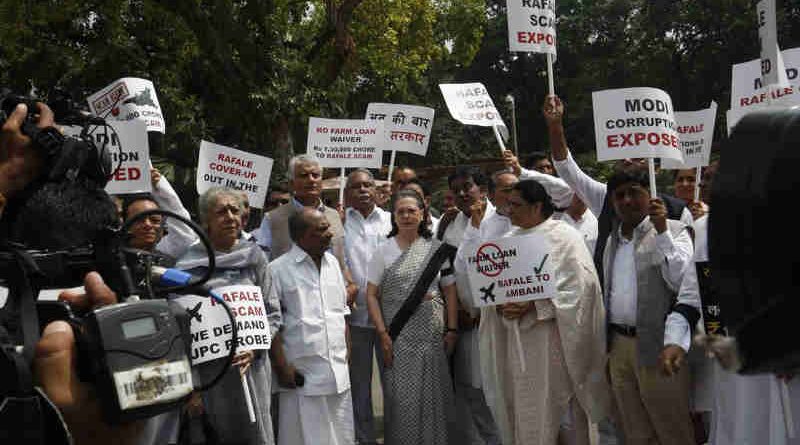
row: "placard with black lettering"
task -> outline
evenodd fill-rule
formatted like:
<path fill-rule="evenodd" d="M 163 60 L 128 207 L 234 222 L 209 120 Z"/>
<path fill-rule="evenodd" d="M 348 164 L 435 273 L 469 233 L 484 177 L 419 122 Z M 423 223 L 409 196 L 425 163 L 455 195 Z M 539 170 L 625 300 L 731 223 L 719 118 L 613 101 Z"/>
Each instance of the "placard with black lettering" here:
<path fill-rule="evenodd" d="M 211 298 L 194 295 L 185 295 L 174 299 L 188 311 L 190 317 L 191 343 L 192 347 L 191 362 L 195 365 L 227 356 L 233 344 L 231 322 L 223 306 Z M 260 287 L 249 285 L 236 285 L 214 289 L 230 306 L 235 317 L 238 341 L 237 351 L 244 351 L 262 349 L 269 349 L 271 342 L 271 334 L 262 293 Z"/>
<path fill-rule="evenodd" d="M 683 157 L 679 141 L 671 98 L 666 92 L 655 88 L 639 87 L 598 91 L 592 93 L 596 137 L 597 159 L 603 161 L 631 158 L 665 158 L 683 162 Z"/>
<path fill-rule="evenodd" d="M 552 258 L 552 248 L 544 236 L 537 234 L 515 236 L 483 242 L 471 248 L 466 259 L 470 287 L 476 307 L 490 306 L 513 302 L 521 302 L 554 297 L 556 290 L 556 272 Z"/>

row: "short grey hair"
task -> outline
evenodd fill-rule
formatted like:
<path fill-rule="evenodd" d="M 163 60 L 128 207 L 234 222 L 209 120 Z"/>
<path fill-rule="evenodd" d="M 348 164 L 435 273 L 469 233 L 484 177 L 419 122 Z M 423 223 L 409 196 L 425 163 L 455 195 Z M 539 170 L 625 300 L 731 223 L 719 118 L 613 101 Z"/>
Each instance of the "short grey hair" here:
<path fill-rule="evenodd" d="M 300 154 L 302 155 L 297 155 L 291 158 L 288 165 L 288 170 L 287 175 L 289 181 L 293 181 L 295 176 L 295 170 L 297 165 L 311 165 L 316 166 L 322 169 L 322 168 L 319 162 L 314 156 L 307 154 Z"/>
<path fill-rule="evenodd" d="M 360 173 L 365 174 L 368 176 L 370 180 L 374 182 L 375 179 L 373 174 L 370 170 L 363 168 L 357 168 L 348 174 L 345 186 L 349 188 L 351 184 L 353 176 L 356 174 Z"/>
<path fill-rule="evenodd" d="M 502 169 L 494 172 L 491 176 L 491 180 L 496 183 L 497 179 L 501 176 L 506 174 L 510 174 L 516 176 L 517 176 L 512 169 L 508 168 L 504 168 Z"/>
<path fill-rule="evenodd" d="M 226 187 L 212 187 L 202 194 L 200 196 L 198 202 L 198 218 L 201 225 L 204 229 L 208 230 L 208 212 L 216 204 L 219 197 L 224 196 L 229 196 L 234 198 L 241 211 L 245 210 L 241 192 L 238 190 Z"/>
<path fill-rule="evenodd" d="M 511 168 L 504 168 L 494 172 L 491 176 L 488 186 L 488 190 L 491 195 L 495 192 L 498 180 L 500 176 L 508 174 L 518 177 Z"/>

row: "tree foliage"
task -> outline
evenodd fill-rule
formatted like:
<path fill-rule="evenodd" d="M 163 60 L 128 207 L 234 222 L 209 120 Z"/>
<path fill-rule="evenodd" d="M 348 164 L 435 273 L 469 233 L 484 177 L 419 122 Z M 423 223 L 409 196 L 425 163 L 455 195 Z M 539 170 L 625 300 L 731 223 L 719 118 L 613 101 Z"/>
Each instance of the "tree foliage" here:
<path fill-rule="evenodd" d="M 19 92 L 33 91 L 45 97 L 59 87 L 80 101 L 121 76 L 148 77 L 155 83 L 168 127 L 163 146 L 152 148 L 160 166 L 173 170 L 179 186 L 191 191 L 199 139 L 206 139 L 277 158 L 275 180 L 282 179 L 281 165 L 293 151 L 304 151 L 308 116 L 359 118 L 370 101 L 399 102 L 436 107 L 434 134 L 427 158 L 403 154 L 399 162 L 415 165 L 450 164 L 494 156 L 499 152 L 489 129 L 463 126 L 450 118 L 437 86 L 440 82 L 483 81 L 508 123 L 511 115 L 504 96 L 513 94 L 517 107 L 520 149 L 524 153 L 546 146 L 546 134 L 539 110 L 547 89 L 544 56 L 508 52 L 505 0 L 50 0 L 0 0 L 0 83 Z M 651 86 L 668 90 L 678 110 L 700 109 L 716 99 L 722 114 L 729 104 L 731 65 L 759 56 L 754 7 L 751 0 L 562 0 L 557 3 L 559 52 L 556 67 L 556 90 L 567 104 L 567 130 L 574 152 L 594 152 L 591 92 L 607 88 Z M 800 44 L 800 0 L 778 0 L 779 41 L 783 49 Z M 725 127 L 720 113 L 717 130 Z"/>

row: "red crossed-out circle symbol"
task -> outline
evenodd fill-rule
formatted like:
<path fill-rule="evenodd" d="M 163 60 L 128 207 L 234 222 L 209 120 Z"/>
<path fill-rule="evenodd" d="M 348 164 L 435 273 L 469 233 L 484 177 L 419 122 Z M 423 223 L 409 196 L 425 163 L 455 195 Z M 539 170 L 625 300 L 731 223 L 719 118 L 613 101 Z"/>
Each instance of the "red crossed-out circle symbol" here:
<path fill-rule="evenodd" d="M 498 263 L 492 257 L 493 253 L 497 257 L 502 258 L 502 250 L 495 243 L 487 243 L 480 246 L 476 254 L 478 271 L 482 274 L 489 277 L 495 277 L 501 274 L 504 268 L 502 262 Z M 482 267 L 482 264 L 494 267 Z"/>

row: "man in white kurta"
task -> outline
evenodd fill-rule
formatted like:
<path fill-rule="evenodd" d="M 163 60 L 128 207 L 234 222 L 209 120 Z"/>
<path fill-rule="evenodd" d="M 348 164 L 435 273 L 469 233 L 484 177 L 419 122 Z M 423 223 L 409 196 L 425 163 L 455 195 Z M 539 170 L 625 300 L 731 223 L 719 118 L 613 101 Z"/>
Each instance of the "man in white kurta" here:
<path fill-rule="evenodd" d="M 285 323 L 273 346 L 274 361 L 280 384 L 279 445 L 350 445 L 354 443 L 353 416 L 347 361 L 348 357 L 345 316 L 349 314 L 344 281 L 337 259 L 327 249 L 332 236 L 328 222 L 322 213 L 312 208 L 290 216 L 289 225 L 294 243 L 289 251 L 271 263 L 272 289 L 280 301 Z"/>
<path fill-rule="evenodd" d="M 344 226 L 345 234 L 345 257 L 354 281 L 358 287 L 357 299 L 349 320 L 352 352 L 350 364 L 350 372 L 354 410 L 356 438 L 360 444 L 372 444 L 376 442 L 371 389 L 373 369 L 373 354 L 376 344 L 375 328 L 368 318 L 366 298 L 367 280 L 367 265 L 380 244 L 387 240 L 387 236 L 391 229 L 391 214 L 375 205 L 375 182 L 371 172 L 364 169 L 357 169 L 349 174 L 346 186 L 351 206 L 347 208 Z"/>

